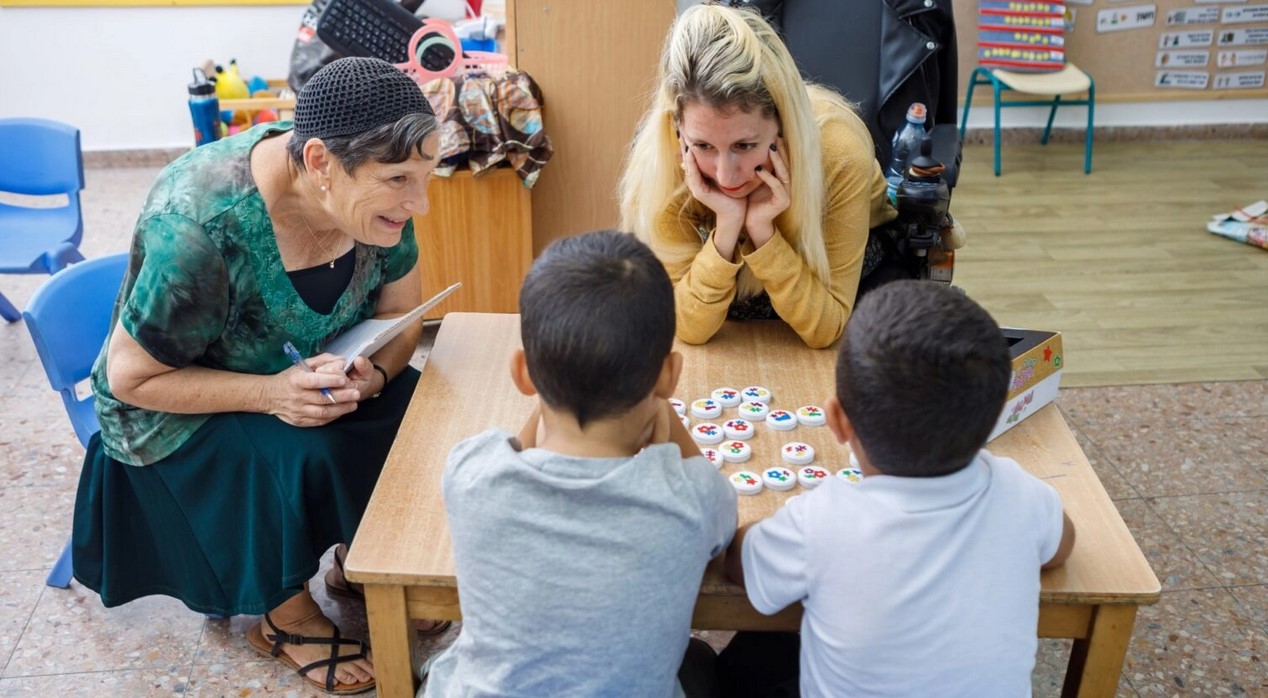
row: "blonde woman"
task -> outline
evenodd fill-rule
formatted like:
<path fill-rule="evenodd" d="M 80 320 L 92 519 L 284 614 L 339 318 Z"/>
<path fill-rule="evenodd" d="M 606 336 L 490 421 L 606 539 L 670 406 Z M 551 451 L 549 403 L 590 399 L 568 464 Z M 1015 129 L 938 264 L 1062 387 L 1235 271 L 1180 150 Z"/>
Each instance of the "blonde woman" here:
<path fill-rule="evenodd" d="M 664 46 L 651 107 L 641 120 L 621 182 L 622 227 L 649 243 L 675 283 L 678 337 L 691 344 L 705 344 L 728 318 L 778 317 L 790 325 L 811 348 L 826 347 L 840 337 L 861 289 L 893 277 L 877 241 L 869 245 L 869 230 L 893 220 L 895 213 L 885 196 L 885 183 L 867 127 L 838 93 L 803 81 L 787 49 L 771 26 L 754 11 L 702 4 L 687 9 L 674 24 Z"/>

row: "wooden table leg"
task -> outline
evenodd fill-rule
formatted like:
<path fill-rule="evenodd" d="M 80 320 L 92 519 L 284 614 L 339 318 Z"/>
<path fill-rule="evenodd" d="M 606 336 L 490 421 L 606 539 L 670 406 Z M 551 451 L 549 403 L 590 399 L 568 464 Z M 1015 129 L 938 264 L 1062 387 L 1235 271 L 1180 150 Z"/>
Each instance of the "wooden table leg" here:
<path fill-rule="evenodd" d="M 382 698 L 414 698 L 415 692 L 411 652 L 413 634 L 407 614 L 404 587 L 378 584 L 366 584 L 364 588 L 373 660 L 377 682 L 377 697 Z"/>
<path fill-rule="evenodd" d="M 1074 640 L 1062 693 L 1063 698 L 1112 698 L 1116 694 L 1137 611 L 1137 605 L 1099 605 L 1094 611 L 1088 637 Z"/>

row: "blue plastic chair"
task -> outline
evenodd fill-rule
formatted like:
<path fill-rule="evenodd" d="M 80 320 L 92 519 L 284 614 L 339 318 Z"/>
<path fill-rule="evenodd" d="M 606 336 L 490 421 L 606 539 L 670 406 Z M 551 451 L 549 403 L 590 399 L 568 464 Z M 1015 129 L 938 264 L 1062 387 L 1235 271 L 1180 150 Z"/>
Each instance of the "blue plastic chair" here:
<path fill-rule="evenodd" d="M 85 447 L 100 427 L 93 407 L 94 399 L 90 391 L 82 398 L 76 393 L 76 385 L 88 378 L 109 331 L 114 302 L 125 275 L 129 254 L 120 253 L 74 264 L 56 273 L 35 292 L 22 315 L 52 388 L 59 392 L 76 435 Z M 68 588 L 72 576 L 71 549 L 69 542 L 45 582 L 49 586 Z"/>
<path fill-rule="evenodd" d="M 0 202 L 0 273 L 17 274 L 54 274 L 69 264 L 84 260 L 78 249 L 83 229 L 79 195 L 84 183 L 79 129 L 56 121 L 32 118 L 0 118 L 0 191 L 33 196 L 65 195 L 68 201 L 63 207 L 29 207 Z M 0 292 L 0 316 L 10 323 L 22 316 L 11 302 Z"/>

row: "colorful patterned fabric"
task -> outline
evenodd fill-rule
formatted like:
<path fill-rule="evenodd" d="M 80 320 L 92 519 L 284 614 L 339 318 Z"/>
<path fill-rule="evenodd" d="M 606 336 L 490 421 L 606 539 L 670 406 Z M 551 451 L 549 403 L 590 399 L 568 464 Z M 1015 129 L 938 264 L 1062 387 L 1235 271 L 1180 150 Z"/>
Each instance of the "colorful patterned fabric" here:
<path fill-rule="evenodd" d="M 981 66 L 1021 72 L 1058 72 L 1065 64 L 1064 37 L 1066 26 L 1064 3 L 1058 1 L 1038 2 L 1011 0 L 983 0 L 979 3 L 978 36 L 978 61 Z"/>

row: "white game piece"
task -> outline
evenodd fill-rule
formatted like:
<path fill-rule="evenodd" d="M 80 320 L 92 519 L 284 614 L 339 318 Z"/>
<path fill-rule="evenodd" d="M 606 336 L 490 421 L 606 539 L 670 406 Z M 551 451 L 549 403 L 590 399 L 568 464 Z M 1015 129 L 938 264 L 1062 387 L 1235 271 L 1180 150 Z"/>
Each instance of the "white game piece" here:
<path fill-rule="evenodd" d="M 691 414 L 695 417 L 705 419 L 712 419 L 720 416 L 722 412 L 722 406 L 716 401 L 712 399 L 700 399 L 695 401 L 691 405 Z"/>
<path fill-rule="evenodd" d="M 712 448 L 701 448 L 701 454 L 716 468 L 720 468 L 725 461 L 721 452 Z"/>
<path fill-rule="evenodd" d="M 690 430 L 691 427 L 690 420 L 686 415 L 678 415 L 683 425 L 686 429 Z"/>
<path fill-rule="evenodd" d="M 741 404 L 738 409 L 739 416 L 751 420 L 763 420 L 770 412 L 769 408 L 765 403 L 758 401 L 749 401 Z"/>
<path fill-rule="evenodd" d="M 739 495 L 754 495 L 760 492 L 763 487 L 762 480 L 754 473 L 747 471 L 738 471 L 730 475 L 728 479 Z"/>
<path fill-rule="evenodd" d="M 803 406 L 797 410 L 797 417 L 800 424 L 813 427 L 818 426 L 822 426 L 827 422 L 822 408 L 813 406 Z"/>
<path fill-rule="evenodd" d="M 753 423 L 745 419 L 737 418 L 728 421 L 724 423 L 723 428 L 726 438 L 731 439 L 746 440 L 752 438 L 755 432 Z"/>
<path fill-rule="evenodd" d="M 772 395 L 768 389 L 758 386 L 748 386 L 741 393 L 741 397 L 743 401 L 756 401 L 765 403 L 769 405 L 771 401 Z"/>
<path fill-rule="evenodd" d="M 752 452 L 751 446 L 743 441 L 730 441 L 723 444 L 718 447 L 725 461 L 732 463 L 742 463 L 747 461 L 751 458 Z"/>
<path fill-rule="evenodd" d="M 798 421 L 794 413 L 783 410 L 774 410 L 769 412 L 765 419 L 767 426 L 775 430 L 784 431 L 794 430 L 798 426 Z"/>
<path fill-rule="evenodd" d="M 845 479 L 849 482 L 857 485 L 863 478 L 862 472 L 856 468 L 843 468 L 837 472 L 837 475 Z"/>
<path fill-rule="evenodd" d="M 742 400 L 741 399 L 739 393 L 735 388 L 724 387 L 713 390 L 711 398 L 726 408 L 738 406 Z"/>
<path fill-rule="evenodd" d="M 677 414 L 681 416 L 686 414 L 686 404 L 682 401 L 676 398 L 670 398 L 669 403 Z"/>
<path fill-rule="evenodd" d="M 709 445 L 717 444 L 722 442 L 724 438 L 723 430 L 718 425 L 706 422 L 702 422 L 694 426 L 690 431 L 692 438 L 698 443 Z"/>
<path fill-rule="evenodd" d="M 801 486 L 809 489 L 813 489 L 826 480 L 830 475 L 828 471 L 815 466 L 805 466 L 800 468 L 797 472 L 798 481 Z"/>
<path fill-rule="evenodd" d="M 767 488 L 777 491 L 786 491 L 791 489 L 797 485 L 797 478 L 792 471 L 787 468 L 775 466 L 767 469 L 763 472 L 763 482 Z"/>
<path fill-rule="evenodd" d="M 814 460 L 815 452 L 813 447 L 808 444 L 800 442 L 789 442 L 782 447 L 781 454 L 784 461 L 794 465 L 810 465 Z"/>

